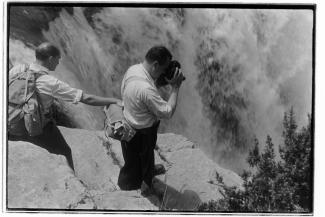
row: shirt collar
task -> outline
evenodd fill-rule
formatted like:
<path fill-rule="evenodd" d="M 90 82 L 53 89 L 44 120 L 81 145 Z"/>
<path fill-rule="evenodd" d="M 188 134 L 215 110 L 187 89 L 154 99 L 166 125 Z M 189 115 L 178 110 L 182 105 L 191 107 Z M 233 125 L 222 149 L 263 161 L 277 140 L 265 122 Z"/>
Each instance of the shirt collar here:
<path fill-rule="evenodd" d="M 44 74 L 49 74 L 49 70 L 45 67 L 38 64 L 34 62 L 35 63 L 30 64 L 30 65 L 29 69 L 33 71 L 42 72 L 46 73 Z"/>
<path fill-rule="evenodd" d="M 155 84 L 155 82 L 151 75 L 150 74 L 145 68 L 142 63 L 140 64 L 148 80 L 153 84 Z"/>

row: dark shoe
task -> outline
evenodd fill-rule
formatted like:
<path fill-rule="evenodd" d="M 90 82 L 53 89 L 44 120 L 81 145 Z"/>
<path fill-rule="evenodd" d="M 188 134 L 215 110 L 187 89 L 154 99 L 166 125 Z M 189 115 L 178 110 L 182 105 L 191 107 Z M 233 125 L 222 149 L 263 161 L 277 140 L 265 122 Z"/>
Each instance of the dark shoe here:
<path fill-rule="evenodd" d="M 154 176 L 161 175 L 161 174 L 165 174 L 166 172 L 166 171 L 165 167 L 161 164 L 156 164 L 154 170 Z"/>
<path fill-rule="evenodd" d="M 141 189 L 141 186 L 133 184 L 130 184 L 118 182 L 118 187 L 119 185 L 120 190 L 125 191 L 129 191 Z"/>
<path fill-rule="evenodd" d="M 148 186 L 145 182 L 143 182 L 141 188 L 141 195 L 144 197 L 149 197 L 153 195 L 155 195 L 154 189 L 153 188 Z"/>

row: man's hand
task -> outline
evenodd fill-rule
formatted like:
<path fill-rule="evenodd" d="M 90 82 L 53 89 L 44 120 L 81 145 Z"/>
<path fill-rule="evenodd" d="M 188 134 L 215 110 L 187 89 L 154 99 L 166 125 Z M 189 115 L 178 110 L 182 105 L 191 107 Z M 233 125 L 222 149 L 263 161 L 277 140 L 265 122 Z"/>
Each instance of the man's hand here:
<path fill-rule="evenodd" d="M 124 107 L 123 101 L 122 101 L 118 99 L 116 99 L 115 103 L 111 103 L 114 104 L 115 104 L 121 107 Z M 107 104 L 109 105 L 105 105 L 104 108 L 104 112 L 107 112 L 108 109 L 111 104 Z"/>
<path fill-rule="evenodd" d="M 119 100 L 118 100 L 116 104 L 121 107 L 124 107 L 123 101 Z"/>
<path fill-rule="evenodd" d="M 182 73 L 180 68 L 176 68 L 175 71 L 173 78 L 170 79 L 170 80 L 166 78 L 164 79 L 173 87 L 179 88 L 181 85 L 184 79 L 184 77 Z"/>

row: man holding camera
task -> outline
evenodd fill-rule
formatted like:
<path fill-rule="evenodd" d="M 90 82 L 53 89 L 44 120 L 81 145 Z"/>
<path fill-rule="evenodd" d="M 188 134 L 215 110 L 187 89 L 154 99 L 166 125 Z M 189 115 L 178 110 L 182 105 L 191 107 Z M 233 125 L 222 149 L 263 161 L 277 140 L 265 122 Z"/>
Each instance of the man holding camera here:
<path fill-rule="evenodd" d="M 162 46 L 153 46 L 147 53 L 143 63 L 131 66 L 127 71 L 122 81 L 121 92 L 124 104 L 124 116 L 129 125 L 136 130 L 136 134 L 129 142 L 121 141 L 122 151 L 125 164 L 121 169 L 118 179 L 118 185 L 123 190 L 133 190 L 140 189 L 143 181 L 152 190 L 152 180 L 154 176 L 159 174 L 164 173 L 164 168 L 156 168 L 154 162 L 154 149 L 156 145 L 158 128 L 160 123 L 159 119 L 167 118 L 171 118 L 175 111 L 177 103 L 178 92 L 184 78 L 180 68 L 175 68 L 170 79 L 163 77 L 172 88 L 171 94 L 167 102 L 160 96 L 155 83 L 160 77 L 168 73 L 172 59 L 172 55 L 168 49 Z"/>

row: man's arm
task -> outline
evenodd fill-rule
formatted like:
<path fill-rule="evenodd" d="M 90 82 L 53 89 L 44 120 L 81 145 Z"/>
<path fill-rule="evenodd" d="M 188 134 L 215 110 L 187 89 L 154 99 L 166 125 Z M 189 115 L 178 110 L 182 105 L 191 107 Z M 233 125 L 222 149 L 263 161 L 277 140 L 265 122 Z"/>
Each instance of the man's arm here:
<path fill-rule="evenodd" d="M 180 86 L 181 86 L 183 79 L 183 75 L 180 69 L 177 68 L 173 78 L 170 80 L 169 81 L 166 77 L 166 81 L 172 86 L 172 91 L 167 103 L 172 109 L 171 116 L 173 115 L 176 109 L 177 104 L 177 100 Z"/>
<path fill-rule="evenodd" d="M 173 115 L 176 109 L 177 104 L 177 100 L 179 91 L 179 87 L 173 87 L 172 85 L 172 91 L 167 103 L 171 108 L 172 109 L 171 113 L 171 117 Z"/>
<path fill-rule="evenodd" d="M 47 75 L 43 75 L 37 80 L 40 86 L 48 86 L 48 88 L 43 88 L 43 93 L 51 95 L 55 98 L 70 102 L 76 103 L 81 102 L 89 105 L 98 106 L 104 106 L 112 104 L 117 104 L 121 106 L 122 105 L 122 101 L 118 99 L 114 98 L 101 97 L 99 96 L 84 93 L 82 90 L 70 87 L 68 84 L 55 78 L 52 76 Z"/>
<path fill-rule="evenodd" d="M 150 111 L 154 113 L 158 118 L 162 118 L 166 119 L 171 118 L 174 113 L 176 109 L 179 89 L 183 80 L 183 76 L 181 72 L 177 69 L 178 70 L 175 74 L 173 78 L 170 80 L 166 79 L 166 80 L 172 87 L 171 95 L 169 97 L 168 101 L 163 100 L 161 96 L 155 91 L 150 89 L 145 89 L 144 100 Z"/>
<path fill-rule="evenodd" d="M 103 106 L 113 104 L 117 104 L 121 106 L 122 105 L 122 101 L 120 99 L 114 98 L 110 98 L 102 97 L 94 95 L 83 93 L 81 98 L 80 102 L 84 103 L 88 105 L 97 106 Z"/>

